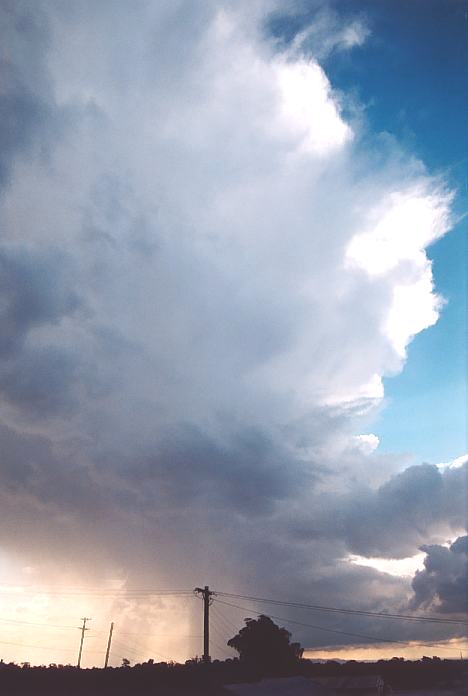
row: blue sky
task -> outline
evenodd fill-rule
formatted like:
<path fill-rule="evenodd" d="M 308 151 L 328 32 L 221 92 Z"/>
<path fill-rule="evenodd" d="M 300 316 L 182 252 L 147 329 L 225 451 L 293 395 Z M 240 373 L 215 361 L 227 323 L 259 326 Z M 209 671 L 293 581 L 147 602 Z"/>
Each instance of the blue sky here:
<path fill-rule="evenodd" d="M 333 51 L 324 61 L 324 68 L 334 87 L 346 93 L 354 93 L 365 108 L 365 118 L 372 132 L 390 132 L 404 148 L 424 162 L 431 174 L 441 174 L 455 192 L 454 216 L 459 219 L 468 209 L 467 117 L 466 77 L 468 71 L 468 4 L 462 0 L 362 0 L 352 2 L 338 0 L 326 6 L 334 8 L 340 17 L 361 19 L 369 28 L 369 34 L 363 44 L 348 51 Z M 466 342 L 467 218 L 456 223 L 452 231 L 428 249 L 437 290 L 447 302 L 437 324 L 417 335 L 409 347 L 407 364 L 400 375 L 385 379 L 386 402 L 373 429 L 381 441 L 380 449 L 385 452 L 412 452 L 416 459 L 432 462 L 447 461 L 463 453 L 467 447 Z M 279 19 L 271 25 L 276 35 L 288 40 L 302 22 L 307 25 L 316 13 L 316 3 L 303 2 L 301 16 L 290 20 Z"/>
<path fill-rule="evenodd" d="M 360 2 L 360 7 L 368 18 L 372 33 L 363 46 L 344 58 L 338 55 L 328 61 L 327 70 L 336 86 L 354 84 L 365 103 L 369 103 L 367 117 L 375 129 L 388 130 L 425 162 L 430 170 L 443 173 L 456 191 L 455 216 L 468 211 L 466 74 L 468 69 L 468 4 L 459 0 L 407 0 L 403 2 Z M 417 336 L 409 348 L 407 365 L 400 376 L 386 380 L 387 408 L 383 411 L 375 429 L 384 451 L 401 450 L 414 452 L 418 458 L 433 462 L 448 460 L 466 451 L 466 290 L 467 250 L 466 243 L 467 221 L 465 217 L 451 232 L 429 249 L 437 289 L 448 302 L 437 324 Z"/>

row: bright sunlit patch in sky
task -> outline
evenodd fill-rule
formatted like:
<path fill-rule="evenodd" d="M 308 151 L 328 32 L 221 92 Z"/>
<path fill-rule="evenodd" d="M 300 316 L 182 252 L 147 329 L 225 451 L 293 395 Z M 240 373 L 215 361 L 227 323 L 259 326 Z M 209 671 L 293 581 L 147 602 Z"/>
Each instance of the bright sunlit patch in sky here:
<path fill-rule="evenodd" d="M 386 644 L 378 643 L 366 645 L 343 646 L 314 649 L 305 649 L 304 656 L 307 659 L 317 660 L 326 659 L 374 661 L 381 659 L 391 659 L 395 657 L 402 657 L 409 660 L 417 660 L 423 657 L 436 655 L 446 659 L 460 659 L 460 653 L 466 656 L 468 648 L 468 642 L 463 639 L 457 638 L 437 643 L 425 642 L 409 642 L 405 645 L 398 643 L 390 643 Z"/>
<path fill-rule="evenodd" d="M 418 571 L 423 569 L 424 565 L 425 553 L 419 553 L 414 556 L 400 559 L 382 558 L 368 558 L 361 556 L 352 554 L 347 557 L 348 561 L 356 565 L 373 568 L 381 572 L 401 577 L 412 577 Z"/>
<path fill-rule="evenodd" d="M 76 664 L 80 635 L 81 618 L 85 616 L 90 618 L 84 644 L 82 665 L 87 666 L 102 666 L 105 653 L 110 623 L 114 621 L 114 636 L 110 664 L 118 666 L 124 656 L 133 663 L 154 658 L 161 660 L 175 659 L 182 662 L 201 650 L 201 637 L 199 627 L 192 627 L 190 609 L 193 599 L 155 598 L 128 598 L 125 593 L 111 592 L 115 583 L 111 583 L 108 588 L 89 589 L 71 586 L 43 589 L 25 586 L 0 586 L 0 651 L 4 661 L 29 662 L 36 664 Z"/>

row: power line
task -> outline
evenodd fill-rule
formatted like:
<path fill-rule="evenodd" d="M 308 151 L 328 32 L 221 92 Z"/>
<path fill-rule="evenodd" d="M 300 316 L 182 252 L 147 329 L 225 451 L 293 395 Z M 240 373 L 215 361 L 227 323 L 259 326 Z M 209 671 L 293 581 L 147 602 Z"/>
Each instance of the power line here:
<path fill-rule="evenodd" d="M 51 647 L 39 645 L 20 643 L 10 641 L 6 641 L 0 640 L 0 644 L 9 645 L 20 647 L 50 650 L 53 651 L 75 652 L 74 648 L 63 648 Z"/>
<path fill-rule="evenodd" d="M 218 618 L 216 614 L 212 614 L 210 618 L 211 618 L 211 627 L 222 642 L 223 648 L 211 637 L 211 644 L 215 646 L 221 655 L 225 657 L 229 655 L 228 650 L 230 649 L 227 645 L 226 637 L 221 629 L 221 627 L 217 625 Z M 214 609 L 214 605 L 212 608 Z"/>
<path fill-rule="evenodd" d="M 141 654 L 147 652 L 144 650 L 139 648 L 131 647 L 133 646 L 128 646 L 121 641 L 117 638 L 114 638 L 114 643 L 116 644 L 126 651 L 131 652 L 139 656 L 141 656 Z"/>
<path fill-rule="evenodd" d="M 24 625 L 28 625 L 41 627 L 45 627 L 65 629 L 71 629 L 76 630 L 76 626 L 45 623 L 33 622 L 4 618 L 0 618 L 0 621 L 3 622 Z"/>
<path fill-rule="evenodd" d="M 218 650 L 224 657 L 232 657 L 232 653 L 230 652 L 234 649 L 227 645 L 227 641 L 225 635 L 217 628 L 216 624 L 212 624 L 212 628 L 214 629 L 216 635 L 222 642 L 223 647 L 220 646 L 215 640 L 211 639 L 211 642 Z"/>
<path fill-rule="evenodd" d="M 448 619 L 443 619 L 439 617 L 409 615 L 393 613 L 375 612 L 364 610 L 332 607 L 319 605 L 307 604 L 272 599 L 215 591 L 216 596 L 238 599 L 244 599 L 249 601 L 262 602 L 274 605 L 283 606 L 327 612 L 334 613 L 339 613 L 366 616 L 377 618 L 383 618 L 407 620 L 411 620 L 421 622 L 426 622 L 448 624 L 468 625 L 468 620 Z"/>
<path fill-rule="evenodd" d="M 225 619 L 224 616 L 219 607 L 218 607 L 213 604 L 212 608 L 214 615 L 221 624 L 225 632 L 224 642 L 229 650 L 234 650 L 232 647 L 227 645 L 230 638 L 237 634 L 239 629 Z"/>
<path fill-rule="evenodd" d="M 15 592 L 39 594 L 47 594 L 63 596 L 81 596 L 119 598 L 130 597 L 134 598 L 158 596 L 165 597 L 186 597 L 193 596 L 193 590 L 157 590 L 145 588 L 124 588 L 114 589 L 110 588 L 104 589 L 96 587 L 71 589 L 71 587 L 49 588 L 16 585 L 0 587 L 0 592 Z M 460 619 L 447 619 L 431 616 L 420 616 L 396 613 L 376 612 L 365 610 L 327 606 L 314 604 L 301 603 L 247 595 L 217 591 L 216 594 L 221 597 L 268 603 L 273 605 L 293 607 L 316 611 L 357 615 L 390 619 L 458 625 L 468 625 L 468 620 Z M 74 628 L 70 626 L 55 626 L 62 628 Z M 0 619 L 2 621 L 15 622 L 14 620 Z M 33 622 L 23 622 L 29 623 L 33 626 Z"/>
<path fill-rule="evenodd" d="M 443 648 L 435 643 L 417 643 L 413 641 L 404 641 L 396 639 L 391 639 L 372 636 L 351 632 L 344 631 L 307 623 L 306 623 L 291 619 L 268 614 L 269 618 L 275 619 L 283 622 L 333 633 L 360 638 L 367 640 L 395 644 L 401 644 L 408 648 L 408 644 L 427 647 L 428 645 L 432 645 L 444 650 L 450 650 L 447 648 Z M 216 601 L 229 606 L 261 616 L 262 613 L 247 607 L 243 607 L 217 599 Z"/>
<path fill-rule="evenodd" d="M 432 616 L 419 616 L 396 613 L 387 613 L 348 608 L 342 608 L 280 600 L 218 591 L 214 592 L 205 587 L 195 590 L 204 597 L 204 659 L 209 659 L 208 628 L 207 626 L 209 605 L 214 601 L 212 608 L 213 629 L 224 644 L 226 634 L 239 631 L 221 609 L 220 604 L 257 615 L 262 615 L 258 610 L 227 601 L 237 599 L 302 610 L 319 611 L 333 615 L 337 614 L 420 622 L 463 626 L 468 624 L 468 620 L 448 619 Z M 121 589 L 61 586 L 58 590 L 26 586 L 10 586 L 6 591 L 30 592 L 38 594 L 95 597 L 146 599 L 153 597 L 170 597 L 184 599 L 183 606 L 189 606 L 185 599 L 194 597 L 193 590 L 169 589 L 154 590 L 149 588 Z M 364 640 L 368 642 L 378 642 L 408 646 L 408 644 L 425 646 L 433 645 L 443 650 L 449 650 L 434 643 L 417 643 L 395 639 L 377 637 L 294 620 L 268 614 L 272 618 L 286 623 Z M 164 633 L 149 634 L 133 633 L 119 630 L 116 639 L 118 644 L 120 635 L 150 638 L 167 638 L 176 640 L 189 639 L 201 639 L 200 635 L 188 635 Z M 0 622 L 18 625 L 42 627 L 65 630 L 76 630 L 76 626 L 4 618 L 0 618 Z M 121 647 L 139 655 L 150 652 L 167 661 L 171 659 L 152 650 L 148 651 L 132 639 L 133 648 L 120 642 Z M 0 641 L 4 644 L 27 648 L 63 651 L 71 651 L 67 648 L 57 648 L 4 641 Z M 80 663 L 83 646 L 84 632 L 89 630 L 86 624 L 87 618 L 83 623 L 78 664 Z M 94 637 L 101 632 L 86 633 L 88 638 Z M 91 650 L 88 652 L 104 654 L 104 651 Z M 6 589 L 0 587 L 0 593 Z M 213 642 L 219 650 L 219 645 Z"/>
<path fill-rule="evenodd" d="M 132 652 L 138 661 L 141 657 L 143 655 L 152 653 L 158 657 L 162 658 L 166 661 L 170 661 L 172 659 L 152 649 L 144 648 L 138 644 L 134 647 L 125 644 L 117 638 L 113 640 L 120 648 L 128 652 Z"/>
<path fill-rule="evenodd" d="M 29 586 L 4 586 L 0 588 L 0 593 L 5 592 L 11 592 L 21 594 L 42 594 L 64 596 L 94 596 L 99 597 L 106 596 L 110 597 L 147 596 L 192 596 L 193 590 L 162 590 L 140 589 L 121 589 L 83 588 L 78 588 L 74 589 L 66 588 L 48 588 Z"/>
<path fill-rule="evenodd" d="M 377 638 L 371 636 L 349 632 L 347 632 L 318 625 L 306 623 L 282 617 L 275 616 L 271 614 L 268 614 L 269 617 L 289 623 L 293 623 L 302 626 L 316 629 L 348 636 L 363 638 L 367 640 L 387 642 L 401 642 L 397 640 L 395 641 L 389 639 Z M 227 605 L 241 610 L 251 612 L 261 617 L 262 613 L 248 607 L 244 607 L 219 600 L 215 600 Z M 402 641 L 402 643 L 407 644 Z"/>
<path fill-rule="evenodd" d="M 226 619 L 224 615 L 219 608 L 213 605 L 212 609 L 218 619 L 223 624 L 224 628 L 229 634 L 233 631 L 237 634 L 238 629 L 234 624 Z"/>
<path fill-rule="evenodd" d="M 211 621 L 211 626 L 217 635 L 220 640 L 224 643 L 227 642 L 226 639 L 225 635 L 223 631 L 219 625 L 212 619 L 216 619 L 217 618 L 213 615 L 212 614 Z"/>
<path fill-rule="evenodd" d="M 219 644 L 212 639 L 211 638 L 211 643 L 215 646 L 221 655 L 225 658 L 229 655 L 226 649 L 221 647 Z"/>
<path fill-rule="evenodd" d="M 199 639 L 203 637 L 201 634 L 194 635 L 196 634 L 171 634 L 167 633 L 149 634 L 145 634 L 137 632 L 133 633 L 119 630 L 119 635 L 133 636 L 146 637 L 153 637 L 160 638 L 158 637 L 173 638 L 195 638 Z"/>
<path fill-rule="evenodd" d="M 9 641 L 4 641 L 0 640 L 0 644 L 8 645 L 12 645 L 17 647 L 32 648 L 34 649 L 49 650 L 53 652 L 59 651 L 60 652 L 75 652 L 75 648 L 67 648 L 52 646 L 48 646 L 33 644 L 20 643 Z M 104 654 L 104 651 L 89 650 L 87 651 L 96 654 Z"/>
<path fill-rule="evenodd" d="M 113 642 L 119 648 L 125 652 L 130 653 L 130 655 L 134 661 L 142 661 L 144 658 L 141 656 L 147 655 L 150 651 L 142 648 L 141 646 L 136 647 L 130 646 L 124 643 L 118 639 L 114 639 Z"/>

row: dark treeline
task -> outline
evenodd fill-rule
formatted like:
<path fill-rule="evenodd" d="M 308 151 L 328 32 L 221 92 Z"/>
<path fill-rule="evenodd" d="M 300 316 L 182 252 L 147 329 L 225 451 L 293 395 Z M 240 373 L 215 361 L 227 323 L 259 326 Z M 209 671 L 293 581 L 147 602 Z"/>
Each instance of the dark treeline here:
<path fill-rule="evenodd" d="M 465 666 L 461 660 L 445 660 L 427 657 L 417 661 L 409 661 L 399 658 L 369 663 L 350 661 L 343 663 L 333 662 L 317 663 L 301 659 L 294 668 L 278 670 L 273 667 L 266 672 L 247 667 L 238 660 L 214 661 L 208 665 L 196 659 L 183 664 L 148 661 L 140 664 L 105 669 L 99 668 L 81 669 L 71 666 L 54 665 L 37 667 L 0 662 L 0 693 L 7 695 L 29 696 L 44 695 L 111 696 L 128 694 L 133 696 L 199 694 L 213 695 L 227 693 L 223 689 L 224 684 L 255 681 L 263 677 L 303 675 L 308 677 L 353 676 L 378 673 L 395 689 L 413 689 L 462 686 Z"/>

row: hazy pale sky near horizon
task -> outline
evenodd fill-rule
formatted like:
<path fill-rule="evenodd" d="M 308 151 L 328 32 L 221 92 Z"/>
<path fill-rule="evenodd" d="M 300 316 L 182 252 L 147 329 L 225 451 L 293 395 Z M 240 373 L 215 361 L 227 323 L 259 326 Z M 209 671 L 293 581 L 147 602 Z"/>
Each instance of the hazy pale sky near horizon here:
<path fill-rule="evenodd" d="M 466 94 L 468 4 L 463 0 L 252 1 L 0 0 L 1 63 L 0 120 L 0 501 L 2 516 L 0 548 L 0 654 L 19 661 L 73 661 L 79 616 L 93 616 L 85 664 L 97 664 L 109 620 L 119 625 L 114 661 L 159 656 L 184 659 L 199 651 L 200 607 L 193 598 L 136 596 L 135 589 L 187 589 L 206 584 L 226 592 L 372 611 L 456 618 L 467 611 L 466 254 L 467 171 Z M 330 650 L 386 639 L 421 644 L 440 642 L 449 653 L 464 637 L 461 625 L 379 621 L 359 616 L 283 612 L 280 616 L 324 627 L 288 626 L 305 647 Z M 239 627 L 245 610 L 218 605 L 218 636 L 212 654 L 222 657 L 229 626 Z M 41 646 L 37 628 L 49 625 Z"/>

